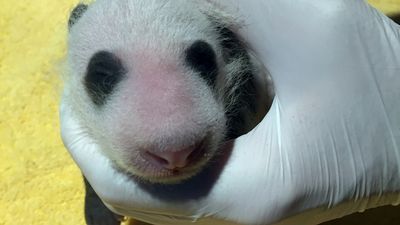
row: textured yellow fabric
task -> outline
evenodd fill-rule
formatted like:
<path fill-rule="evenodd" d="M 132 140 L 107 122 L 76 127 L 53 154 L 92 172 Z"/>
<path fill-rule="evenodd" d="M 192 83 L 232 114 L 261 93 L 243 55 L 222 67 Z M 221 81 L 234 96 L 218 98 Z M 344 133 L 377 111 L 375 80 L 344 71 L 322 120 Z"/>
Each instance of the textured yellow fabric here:
<path fill-rule="evenodd" d="M 0 0 L 0 175 L 0 225 L 44 225 L 48 224 L 77 225 L 84 224 L 83 215 L 83 186 L 79 171 L 64 148 L 59 136 L 58 107 L 60 88 L 59 68 L 65 53 L 66 23 L 70 10 L 79 0 L 53 0 L 17 1 Z M 371 2 L 388 12 L 400 12 L 400 0 L 376 0 Z"/>
<path fill-rule="evenodd" d="M 377 8 L 378 8 L 387 14 L 396 14 L 400 13 L 400 0 L 369 0 L 370 4 L 371 4 Z"/>
<path fill-rule="evenodd" d="M 82 211 L 83 191 L 78 170 L 63 147 L 59 135 L 59 129 L 57 113 L 60 80 L 57 71 L 57 66 L 65 53 L 66 21 L 68 12 L 75 1 L 67 0 L 56 0 L 14 1 L 0 0 L 0 151 L 0 225 L 29 224 L 83 224 L 83 215 Z"/>

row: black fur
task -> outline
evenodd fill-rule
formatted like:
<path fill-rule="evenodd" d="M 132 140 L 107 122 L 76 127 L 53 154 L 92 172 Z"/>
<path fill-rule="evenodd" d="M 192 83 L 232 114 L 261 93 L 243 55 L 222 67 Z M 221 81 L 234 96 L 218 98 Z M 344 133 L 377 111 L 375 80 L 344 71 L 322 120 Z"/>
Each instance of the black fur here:
<path fill-rule="evenodd" d="M 243 43 L 231 29 L 211 19 L 211 20 L 215 27 L 223 50 L 223 58 L 226 64 L 228 64 L 236 60 L 240 59 L 241 63 L 235 74 L 232 74 L 234 82 L 230 84 L 230 86 L 225 89 L 229 91 L 235 88 L 232 95 L 235 100 L 232 104 L 230 97 L 225 99 L 225 104 L 227 120 L 227 128 L 226 139 L 233 139 L 244 134 L 246 123 L 246 115 L 250 113 L 255 113 L 257 109 L 256 100 L 257 96 L 256 89 L 254 84 L 255 70 L 245 46 Z M 205 42 L 200 40 L 193 43 L 186 51 L 185 60 L 187 65 L 199 72 L 203 79 L 212 87 L 215 85 L 216 78 L 219 72 L 215 53 L 211 46 Z"/>
<path fill-rule="evenodd" d="M 218 22 L 212 21 L 220 41 L 223 51 L 223 60 L 228 64 L 238 59 L 241 61 L 241 68 L 233 75 L 235 82 L 225 89 L 229 90 L 235 87 L 233 94 L 235 101 L 225 100 L 227 123 L 227 139 L 235 138 L 243 134 L 246 121 L 246 114 L 255 112 L 257 107 L 256 102 L 256 90 L 254 84 L 254 77 L 255 71 L 245 46 L 237 36 L 228 28 Z M 87 92 L 94 104 L 98 106 L 104 105 L 107 101 L 108 97 L 112 94 L 119 82 L 123 80 L 126 72 L 120 59 L 110 52 L 104 51 L 100 51 L 93 55 L 88 65 L 86 73 L 83 82 Z M 184 59 L 187 66 L 198 72 L 201 77 L 213 88 L 215 85 L 219 70 L 214 50 L 209 44 L 202 40 L 198 40 L 191 45 L 185 52 Z M 85 217 L 87 225 L 112 225 L 119 224 L 122 217 L 111 212 L 103 203 L 87 181 L 88 180 L 84 179 L 86 188 L 85 207 Z M 88 5 L 78 4 L 71 13 L 68 23 L 70 28 L 78 21 L 87 9 Z"/>
<path fill-rule="evenodd" d="M 216 22 L 214 23 L 219 35 L 220 43 L 223 49 L 223 57 L 226 64 L 230 63 L 235 60 L 240 59 L 241 61 L 240 67 L 233 76 L 234 80 L 226 90 L 231 90 L 235 87 L 233 95 L 236 102 L 232 103 L 229 98 L 225 100 L 226 115 L 228 120 L 227 123 L 227 139 L 232 139 L 242 135 L 245 129 L 246 121 L 246 114 L 255 113 L 257 109 L 256 101 L 257 97 L 256 88 L 254 84 L 255 70 L 248 53 L 244 44 L 231 29 Z"/>
<path fill-rule="evenodd" d="M 88 7 L 89 6 L 81 3 L 74 8 L 70 14 L 69 20 L 68 23 L 68 27 L 71 28 L 79 19 L 84 13 L 87 9 Z"/>
<path fill-rule="evenodd" d="M 215 86 L 215 83 L 218 72 L 218 68 L 216 59 L 216 55 L 214 51 L 210 45 L 206 41 L 198 40 L 191 45 L 185 52 L 185 60 L 186 64 L 194 70 L 200 73 L 200 76 L 211 86 Z"/>
<path fill-rule="evenodd" d="M 84 82 L 86 89 L 94 104 L 98 106 L 102 106 L 106 101 L 109 96 L 114 90 L 116 86 L 123 78 L 125 74 L 125 70 L 120 59 L 113 54 L 109 52 L 105 51 L 100 51 L 93 55 L 88 65 L 87 70 L 85 77 Z"/>

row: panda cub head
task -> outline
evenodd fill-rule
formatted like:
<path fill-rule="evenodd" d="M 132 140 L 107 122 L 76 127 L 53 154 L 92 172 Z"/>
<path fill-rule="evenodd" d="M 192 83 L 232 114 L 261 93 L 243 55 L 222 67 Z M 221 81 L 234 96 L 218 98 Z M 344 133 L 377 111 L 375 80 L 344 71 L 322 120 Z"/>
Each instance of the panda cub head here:
<path fill-rule="evenodd" d="M 101 148 L 102 153 L 112 161 L 115 167 L 146 181 L 161 183 L 174 183 L 190 178 L 199 172 L 215 155 L 220 144 L 225 140 L 237 137 L 255 126 L 267 111 L 271 100 L 268 96 L 268 82 L 261 68 L 248 53 L 244 45 L 232 31 L 234 20 L 204 1 L 188 0 L 98 0 L 88 6 L 81 3 L 72 11 L 69 24 L 68 63 L 69 74 L 65 86 L 65 100 L 73 110 L 75 115 L 85 127 L 85 131 Z"/>

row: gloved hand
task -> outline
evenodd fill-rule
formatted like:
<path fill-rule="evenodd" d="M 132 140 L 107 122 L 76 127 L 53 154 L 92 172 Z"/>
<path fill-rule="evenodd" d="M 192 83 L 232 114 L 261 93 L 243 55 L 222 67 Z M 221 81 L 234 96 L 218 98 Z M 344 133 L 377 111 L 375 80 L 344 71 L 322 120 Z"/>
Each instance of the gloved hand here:
<path fill-rule="evenodd" d="M 400 28 L 389 19 L 369 6 L 362 0 L 347 0 L 325 1 L 318 0 L 230 1 L 221 2 L 243 15 L 245 26 L 239 32 L 248 42 L 270 71 L 275 86 L 276 96 L 269 113 L 259 125 L 249 133 L 226 145 L 226 156 L 219 166 L 211 169 L 207 174 L 220 174 L 217 180 L 209 179 L 181 186 L 176 189 L 160 186 L 148 186 L 137 183 L 112 167 L 108 159 L 98 152 L 98 146 L 83 133 L 79 123 L 73 116 L 68 105 L 62 103 L 61 108 L 62 137 L 72 156 L 103 201 L 116 212 L 156 224 L 189 224 L 193 221 L 203 224 L 229 224 L 233 222 L 245 224 L 291 224 L 315 224 L 371 207 L 400 203 Z"/>

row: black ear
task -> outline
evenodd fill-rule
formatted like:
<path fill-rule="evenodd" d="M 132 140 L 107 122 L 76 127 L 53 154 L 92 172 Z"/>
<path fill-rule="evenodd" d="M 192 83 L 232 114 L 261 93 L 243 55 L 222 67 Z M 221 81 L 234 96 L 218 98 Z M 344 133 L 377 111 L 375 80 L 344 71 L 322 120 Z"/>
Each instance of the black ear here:
<path fill-rule="evenodd" d="M 222 50 L 223 58 L 226 64 L 235 63 L 235 69 L 229 73 L 231 82 L 227 83 L 227 90 L 229 90 L 224 99 L 226 99 L 225 106 L 226 106 L 227 126 L 227 138 L 229 139 L 236 138 L 244 133 L 247 115 L 255 113 L 257 109 L 257 105 L 255 101 L 257 98 L 257 92 L 254 84 L 255 80 L 255 73 L 257 73 L 245 44 L 230 27 L 212 18 L 212 22 L 217 32 Z"/>
<path fill-rule="evenodd" d="M 71 28 L 79 19 L 84 14 L 88 7 L 88 5 L 81 3 L 79 3 L 72 11 L 70 14 L 69 20 L 68 23 L 68 28 Z"/>

